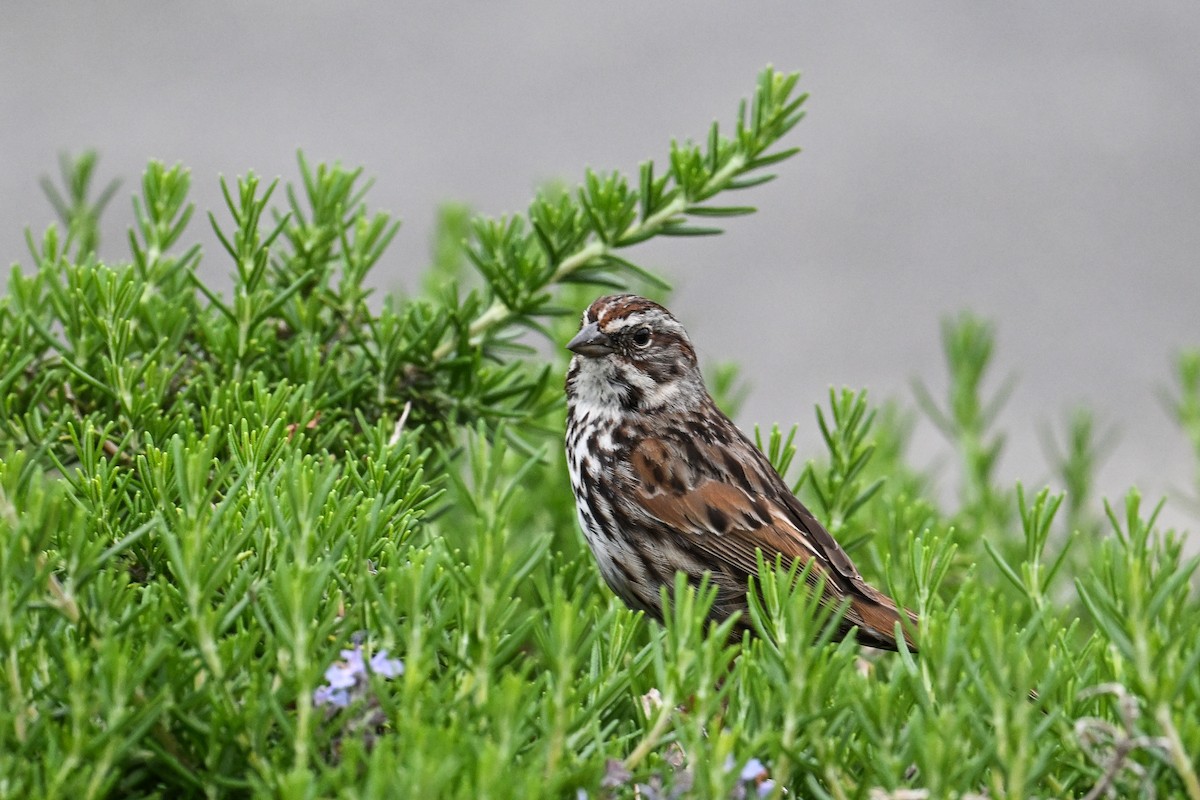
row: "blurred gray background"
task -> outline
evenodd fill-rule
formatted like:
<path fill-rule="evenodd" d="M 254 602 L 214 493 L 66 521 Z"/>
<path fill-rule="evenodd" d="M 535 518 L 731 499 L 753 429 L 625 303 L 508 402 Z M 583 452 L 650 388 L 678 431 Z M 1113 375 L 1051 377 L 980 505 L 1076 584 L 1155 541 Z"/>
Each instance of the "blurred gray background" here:
<path fill-rule="evenodd" d="M 937 395 L 946 387 L 938 333 L 941 316 L 969 308 L 998 324 L 999 348 L 992 388 L 1010 373 L 1020 380 L 1000 424 L 1010 434 L 1001 473 L 1041 485 L 1049 476 L 1038 430 L 1061 426 L 1069 407 L 1086 403 L 1121 435 L 1101 474 L 1101 492 L 1116 498 L 1132 483 L 1154 498 L 1169 492 L 1167 520 L 1194 528 L 1199 518 L 1178 499 L 1193 480 L 1189 450 L 1155 395 L 1169 383 L 1172 353 L 1200 339 L 1200 4 L 1181 2 L 763 3 L 523 2 L 68 3 L 7 1 L 0 34 L 0 260 L 28 267 L 23 228 L 41 231 L 54 215 L 36 186 L 39 175 L 56 172 L 58 151 L 101 150 L 100 177 L 125 179 L 106 219 L 101 257 L 124 260 L 132 194 L 148 158 L 191 167 L 198 210 L 222 213 L 217 177 L 256 172 L 296 178 L 295 151 L 363 167 L 377 179 L 371 205 L 398 213 L 405 226 L 373 280 L 378 288 L 417 287 L 437 203 L 458 199 L 489 215 L 524 209 L 536 186 L 549 178 L 578 182 L 585 166 L 631 170 L 648 156 L 664 162 L 670 137 L 702 137 L 714 116 L 727 122 L 765 64 L 803 71 L 809 114 L 787 140 L 805 151 L 779 168 L 780 180 L 742 196 L 762 212 L 730 223 L 724 237 L 650 243 L 635 255 L 673 278 L 678 288 L 673 305 L 707 360 L 737 359 L 754 390 L 739 423 L 802 422 L 802 458 L 819 453 L 812 408 L 832 385 L 859 387 L 912 404 L 911 378 L 920 375 Z M 932 426 L 921 423 L 913 451 L 919 465 L 938 464 L 948 491 L 952 456 Z M 204 270 L 220 279 L 232 270 L 199 212 L 190 233 L 205 244 Z"/>

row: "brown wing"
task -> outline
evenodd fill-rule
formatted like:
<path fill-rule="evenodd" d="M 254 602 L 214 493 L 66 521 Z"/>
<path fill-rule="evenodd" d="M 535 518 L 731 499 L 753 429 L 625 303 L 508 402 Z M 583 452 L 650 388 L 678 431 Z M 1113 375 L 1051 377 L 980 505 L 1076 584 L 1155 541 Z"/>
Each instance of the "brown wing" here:
<path fill-rule="evenodd" d="M 682 441 L 670 438 L 641 440 L 632 450 L 630 465 L 641 486 L 638 502 L 648 515 L 690 539 L 688 544 L 705 553 L 707 560 L 727 565 L 732 573 L 757 574 L 756 547 L 768 561 L 781 553 L 786 561 L 795 558 L 805 565 L 814 561 L 812 572 L 825 575 L 827 595 L 833 604 L 849 598 L 846 621 L 858 627 L 860 640 L 872 646 L 895 650 L 893 631 L 900 614 L 892 600 L 864 582 L 848 555 L 811 513 L 798 501 L 759 451 L 725 418 L 726 428 Z M 916 650 L 906 631 L 905 636 L 910 648 Z M 908 615 L 915 627 L 915 617 Z"/>

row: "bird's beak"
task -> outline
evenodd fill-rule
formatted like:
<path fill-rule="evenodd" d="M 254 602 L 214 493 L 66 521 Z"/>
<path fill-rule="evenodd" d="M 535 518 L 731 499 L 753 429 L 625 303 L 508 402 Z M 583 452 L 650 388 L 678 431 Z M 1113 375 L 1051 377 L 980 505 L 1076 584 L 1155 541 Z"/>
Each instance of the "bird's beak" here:
<path fill-rule="evenodd" d="M 600 331 L 597 323 L 593 322 L 583 327 L 575 337 L 566 345 L 568 349 L 579 355 L 590 357 L 600 357 L 614 352 L 614 348 L 608 336 Z"/>

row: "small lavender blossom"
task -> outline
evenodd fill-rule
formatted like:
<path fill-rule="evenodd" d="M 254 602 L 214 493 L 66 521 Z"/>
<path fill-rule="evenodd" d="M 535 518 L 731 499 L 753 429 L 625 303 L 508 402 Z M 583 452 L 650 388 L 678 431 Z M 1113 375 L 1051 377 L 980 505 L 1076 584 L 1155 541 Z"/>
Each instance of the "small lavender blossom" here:
<path fill-rule="evenodd" d="M 364 663 L 360 647 L 356 646 L 353 650 L 341 650 L 340 655 L 342 660 L 335 662 L 325 671 L 324 675 L 330 687 L 336 689 L 353 687 L 358 681 L 360 675 L 365 676 Z"/>
<path fill-rule="evenodd" d="M 742 769 L 739 776 L 741 781 L 753 781 L 766 776 L 767 770 L 759 759 L 755 758 L 751 758 Z"/>
<path fill-rule="evenodd" d="M 343 688 L 334 688 L 330 686 L 324 685 L 313 691 L 313 702 L 315 706 L 331 705 L 340 708 L 344 708 L 348 706 L 350 701 L 350 696 L 348 691 Z"/>
<path fill-rule="evenodd" d="M 404 665 L 401 659 L 388 659 L 386 650 L 383 650 L 373 655 L 370 661 L 370 671 L 383 677 L 389 679 L 400 676 L 404 674 Z"/>
<path fill-rule="evenodd" d="M 774 790 L 776 785 L 775 781 L 769 778 L 769 772 L 760 759 L 751 757 L 741 769 L 738 774 L 739 782 L 730 796 L 739 800 L 746 797 L 746 784 L 754 784 L 756 796 L 762 798 L 769 796 Z M 737 763 L 733 756 L 728 755 L 723 766 L 726 773 L 734 772 Z"/>
<path fill-rule="evenodd" d="M 369 663 L 365 661 L 361 644 L 356 644 L 353 649 L 344 649 L 340 651 L 340 660 L 333 663 L 324 673 L 327 684 L 316 688 L 313 693 L 313 703 L 317 706 L 331 705 L 340 708 L 346 708 L 351 702 L 364 694 L 368 685 L 369 674 L 374 673 L 386 679 L 391 679 L 403 674 L 404 666 L 402 660 L 388 658 L 386 650 L 380 651 L 372 656 Z"/>

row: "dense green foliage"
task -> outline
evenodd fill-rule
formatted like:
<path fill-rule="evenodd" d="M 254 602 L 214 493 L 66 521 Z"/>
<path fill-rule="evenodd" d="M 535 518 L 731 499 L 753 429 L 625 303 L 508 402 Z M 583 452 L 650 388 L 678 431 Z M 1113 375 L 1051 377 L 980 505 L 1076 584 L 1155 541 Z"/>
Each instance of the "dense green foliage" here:
<path fill-rule="evenodd" d="M 716 196 L 770 179 L 762 170 L 794 153 L 775 146 L 801 117 L 795 77 L 765 72 L 728 139 L 714 126 L 705 144 L 673 144 L 666 172 L 645 164 L 638 179 L 588 174 L 579 191 L 545 190 L 524 214 L 488 221 L 448 208 L 421 295 L 369 305 L 362 281 L 398 230 L 389 216 L 368 211 L 360 172 L 301 161 L 302 185 L 278 191 L 251 175 L 226 188 L 227 211 L 211 220 L 235 269 L 229 298 L 198 278 L 199 247 L 181 247 L 192 214 L 187 171 L 151 163 L 143 179 L 126 263 L 97 261 L 97 215 L 113 190 L 89 200 L 94 158 L 65 163 L 65 189 L 52 195 L 67 227 L 30 240 L 33 268 L 13 270 L 0 320 L 0 797 L 204 796 L 369 797 L 734 797 L 766 794 L 834 798 L 1004 796 L 1200 795 L 1200 605 L 1193 581 L 1197 564 L 1133 492 L 1104 515 L 1089 492 L 1101 446 L 1086 412 L 1074 417 L 1054 467 L 1069 495 L 999 486 L 993 471 L 1002 443 L 982 391 L 996 338 L 989 323 L 964 315 L 943 330 L 951 387 L 945 403 L 918 393 L 960 456 L 962 499 L 948 508 L 904 458 L 908 418 L 892 404 L 876 410 L 861 393 L 834 392 L 816 418 L 829 452 L 798 469 L 789 437 L 775 430 L 761 443 L 869 577 L 922 615 L 921 654 L 878 654 L 828 641 L 829 621 L 783 567 L 769 572 L 752 615 L 761 635 L 734 647 L 702 625 L 709 591 L 681 590 L 664 627 L 626 610 L 603 585 L 577 531 L 561 446 L 563 353 L 531 349 L 530 338 L 568 339 L 581 309 L 602 287 L 666 288 L 626 257 L 629 247 L 655 236 L 715 233 L 695 221 L 753 210 L 715 204 Z M 1170 406 L 1200 453 L 1200 353 L 1183 354 Z M 737 379 L 709 369 L 727 409 Z"/>

